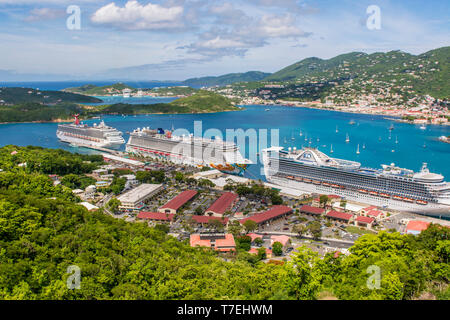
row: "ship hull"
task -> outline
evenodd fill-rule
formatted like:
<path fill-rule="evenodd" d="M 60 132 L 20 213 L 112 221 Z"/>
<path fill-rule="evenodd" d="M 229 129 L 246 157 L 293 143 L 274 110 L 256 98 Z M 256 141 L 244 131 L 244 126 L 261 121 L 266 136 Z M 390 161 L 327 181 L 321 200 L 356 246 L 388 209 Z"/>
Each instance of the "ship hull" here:
<path fill-rule="evenodd" d="M 398 211 L 404 211 L 438 217 L 445 217 L 450 218 L 450 206 L 437 203 L 429 203 L 426 205 L 395 200 L 358 192 L 356 191 L 330 187 L 322 185 L 316 185 L 312 183 L 306 183 L 275 176 L 265 176 L 268 181 L 277 185 L 288 187 L 311 193 L 324 194 L 331 195 L 331 194 L 340 196 L 348 200 L 361 203 L 373 205 L 383 208 Z"/>
<path fill-rule="evenodd" d="M 103 139 L 99 141 L 93 141 L 85 139 L 67 136 L 58 132 L 57 137 L 61 142 L 65 142 L 75 146 L 88 147 L 93 147 L 106 148 L 116 150 L 120 148 L 123 144 L 125 142 L 119 142 L 110 141 Z"/>
<path fill-rule="evenodd" d="M 146 158 L 149 158 L 163 160 L 167 160 L 177 164 L 187 165 L 199 167 L 207 166 L 220 171 L 228 174 L 239 175 L 243 175 L 247 168 L 248 164 L 233 164 L 219 163 L 209 162 L 208 160 L 198 159 L 192 157 L 182 156 L 168 152 L 163 152 L 152 149 L 148 147 L 144 148 L 133 146 L 127 144 L 126 149 L 128 153 Z"/>

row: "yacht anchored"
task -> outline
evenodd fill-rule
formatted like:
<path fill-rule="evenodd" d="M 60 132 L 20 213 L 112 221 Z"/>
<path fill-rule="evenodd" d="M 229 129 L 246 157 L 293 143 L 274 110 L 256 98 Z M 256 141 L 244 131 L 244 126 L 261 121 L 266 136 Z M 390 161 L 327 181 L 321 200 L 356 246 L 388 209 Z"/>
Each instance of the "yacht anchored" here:
<path fill-rule="evenodd" d="M 289 148 L 287 151 L 280 147 L 272 147 L 262 151 L 262 156 L 264 167 L 264 173 L 268 181 L 279 185 L 319 194 L 338 194 L 346 199 L 374 205 L 395 210 L 412 212 L 438 216 L 442 215 L 450 217 L 450 183 L 444 181 L 444 177 L 440 174 L 430 173 L 425 162 L 419 172 L 397 167 L 393 164 L 389 165 L 382 165 L 382 169 L 365 168 L 358 162 L 333 158 L 314 148 L 305 148 L 298 150 Z M 314 185 L 309 181 L 317 181 Z"/>

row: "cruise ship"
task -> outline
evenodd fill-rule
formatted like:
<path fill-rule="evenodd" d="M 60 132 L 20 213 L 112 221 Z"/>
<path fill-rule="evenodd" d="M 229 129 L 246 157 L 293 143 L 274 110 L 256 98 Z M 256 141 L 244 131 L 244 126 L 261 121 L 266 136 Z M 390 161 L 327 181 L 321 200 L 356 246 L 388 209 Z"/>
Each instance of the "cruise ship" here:
<path fill-rule="evenodd" d="M 173 135 L 171 131 L 160 128 L 156 129 L 150 129 L 150 127 L 136 129 L 132 132 L 126 146 L 126 151 L 131 154 L 146 157 L 165 159 L 169 160 L 175 163 L 184 164 L 201 167 L 210 167 L 226 173 L 233 174 L 242 175 L 252 162 L 242 156 L 236 144 L 231 142 L 227 142 L 217 138 L 210 139 L 197 137 L 190 135 L 177 136 Z"/>
<path fill-rule="evenodd" d="M 375 205 L 383 208 L 401 211 L 405 211 L 429 215 L 450 217 L 450 183 L 445 182 L 442 175 L 429 172 L 425 162 L 420 172 L 416 172 L 398 167 L 393 164 L 389 165 L 382 165 L 382 169 L 363 168 L 360 163 L 352 161 L 332 158 L 315 148 L 291 149 L 285 150 L 281 147 L 272 147 L 262 151 L 265 177 L 272 183 L 314 193 L 339 195 L 348 200 Z"/>
<path fill-rule="evenodd" d="M 57 136 L 60 141 L 69 143 L 76 146 L 100 147 L 105 148 L 116 149 L 125 143 L 121 132 L 114 128 L 108 126 L 102 121 L 97 125 L 90 126 L 80 123 L 78 115 L 74 115 L 75 119 L 74 123 L 68 124 L 59 124 L 56 132 Z"/>

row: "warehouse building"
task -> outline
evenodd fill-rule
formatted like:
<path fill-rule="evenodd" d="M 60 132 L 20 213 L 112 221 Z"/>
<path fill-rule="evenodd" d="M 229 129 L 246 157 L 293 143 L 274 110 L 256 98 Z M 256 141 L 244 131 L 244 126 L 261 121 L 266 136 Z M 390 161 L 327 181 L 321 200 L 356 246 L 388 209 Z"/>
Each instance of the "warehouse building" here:
<path fill-rule="evenodd" d="M 219 198 L 206 210 L 205 214 L 211 216 L 222 217 L 224 213 L 232 208 L 234 204 L 238 197 L 238 195 L 232 192 L 226 192 Z"/>
<path fill-rule="evenodd" d="M 292 213 L 292 208 L 282 205 L 277 205 L 272 207 L 268 210 L 264 212 L 256 214 L 247 218 L 240 220 L 240 223 L 243 224 L 248 220 L 251 220 L 255 222 L 259 225 L 266 223 L 269 223 L 275 220 L 282 218 L 291 213 Z"/>
<path fill-rule="evenodd" d="M 144 201 L 152 197 L 161 191 L 163 188 L 162 184 L 142 184 L 137 187 L 129 191 L 122 195 L 117 198 L 121 203 L 118 209 L 125 211 L 135 211 L 141 209 L 144 205 Z"/>
<path fill-rule="evenodd" d="M 158 209 L 158 212 L 165 213 L 169 213 L 176 214 L 178 209 L 179 209 L 184 205 L 191 200 L 196 196 L 198 192 L 195 190 L 186 190 L 177 195 L 177 196 Z"/>

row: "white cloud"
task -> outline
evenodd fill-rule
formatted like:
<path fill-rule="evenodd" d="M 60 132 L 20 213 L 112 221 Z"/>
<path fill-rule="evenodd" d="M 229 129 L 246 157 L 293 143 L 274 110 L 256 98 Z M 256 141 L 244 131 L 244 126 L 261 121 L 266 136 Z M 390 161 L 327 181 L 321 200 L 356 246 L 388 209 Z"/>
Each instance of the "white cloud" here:
<path fill-rule="evenodd" d="M 137 1 L 128 1 L 124 7 L 119 7 L 113 2 L 104 6 L 96 11 L 91 18 L 92 22 L 99 24 L 111 25 L 121 29 L 130 30 L 163 30 L 178 29 L 183 27 L 182 17 L 183 11 L 183 7 L 179 6 L 168 7 L 164 7 L 160 5 L 150 3 L 146 5 L 142 5 Z"/>
<path fill-rule="evenodd" d="M 66 12 L 65 11 L 60 9 L 44 8 L 39 8 L 41 9 L 35 9 L 31 10 L 29 16 L 24 19 L 24 21 L 30 22 L 44 20 L 48 20 L 60 18 L 65 16 Z"/>

